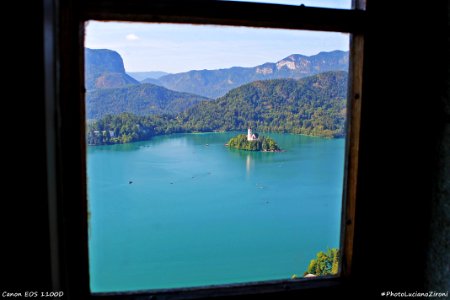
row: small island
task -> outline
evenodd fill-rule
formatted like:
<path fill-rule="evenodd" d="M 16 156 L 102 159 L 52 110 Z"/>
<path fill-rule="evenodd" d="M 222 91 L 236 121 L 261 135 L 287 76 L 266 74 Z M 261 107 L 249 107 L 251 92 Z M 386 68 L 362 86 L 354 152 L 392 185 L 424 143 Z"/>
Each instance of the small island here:
<path fill-rule="evenodd" d="M 274 140 L 269 137 L 260 136 L 260 138 L 257 134 L 253 133 L 251 128 L 248 128 L 248 132 L 247 135 L 243 134 L 238 135 L 230 139 L 226 146 L 237 149 L 250 151 L 273 152 L 280 152 L 282 151 Z"/>

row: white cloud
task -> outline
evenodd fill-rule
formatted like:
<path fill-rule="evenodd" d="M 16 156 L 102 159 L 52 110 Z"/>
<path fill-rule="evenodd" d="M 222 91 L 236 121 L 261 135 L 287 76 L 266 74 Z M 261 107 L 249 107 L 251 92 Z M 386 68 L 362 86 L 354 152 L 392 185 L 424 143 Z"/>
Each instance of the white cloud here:
<path fill-rule="evenodd" d="M 137 34 L 132 33 L 127 35 L 126 34 L 126 39 L 130 41 L 133 41 L 141 39 L 138 37 L 140 36 L 135 35 Z"/>

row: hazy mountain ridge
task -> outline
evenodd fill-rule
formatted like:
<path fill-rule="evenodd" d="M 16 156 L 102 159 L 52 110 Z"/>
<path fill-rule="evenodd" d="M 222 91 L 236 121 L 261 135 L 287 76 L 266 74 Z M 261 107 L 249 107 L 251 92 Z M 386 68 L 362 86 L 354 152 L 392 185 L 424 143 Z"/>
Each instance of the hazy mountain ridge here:
<path fill-rule="evenodd" d="M 159 71 L 149 71 L 147 72 L 127 72 L 128 75 L 139 81 L 142 81 L 149 78 L 157 79 L 161 77 L 169 74 L 170 73 Z"/>
<path fill-rule="evenodd" d="M 138 81 L 126 74 L 122 58 L 116 51 L 105 49 L 93 49 L 85 48 L 85 85 L 87 90 L 109 88 L 123 87 L 128 85 L 139 84 Z"/>
<path fill-rule="evenodd" d="M 348 71 L 348 62 L 349 64 L 348 52 L 336 50 L 329 52 L 321 52 L 316 55 L 308 56 L 297 54 L 291 55 L 275 63 L 270 62 L 257 66 L 248 68 L 242 67 L 234 67 L 225 69 L 211 70 L 196 70 L 180 73 L 165 75 L 158 79 L 148 79 L 141 81 L 156 84 L 173 90 L 187 92 L 204 96 L 210 98 L 217 98 L 224 95 L 232 89 L 253 81 L 262 80 L 284 78 L 289 78 L 298 79 L 323 72 L 332 71 Z"/>

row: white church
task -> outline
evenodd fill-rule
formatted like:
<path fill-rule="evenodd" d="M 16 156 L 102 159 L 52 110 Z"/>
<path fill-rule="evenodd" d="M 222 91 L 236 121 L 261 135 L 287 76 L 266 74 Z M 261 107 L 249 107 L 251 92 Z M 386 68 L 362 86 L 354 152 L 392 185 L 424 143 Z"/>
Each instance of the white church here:
<path fill-rule="evenodd" d="M 250 128 L 248 128 L 247 139 L 247 141 L 254 141 L 258 140 L 258 138 L 257 134 L 253 133 L 252 134 L 252 129 Z"/>

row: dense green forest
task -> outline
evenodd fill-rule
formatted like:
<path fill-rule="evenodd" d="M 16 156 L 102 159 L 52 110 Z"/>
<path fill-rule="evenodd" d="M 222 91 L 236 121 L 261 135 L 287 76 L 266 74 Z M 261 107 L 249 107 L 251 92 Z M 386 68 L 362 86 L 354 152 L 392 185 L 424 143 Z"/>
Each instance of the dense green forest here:
<path fill-rule="evenodd" d="M 258 81 L 242 86 L 231 91 L 225 96 L 214 101 L 202 102 L 180 114 L 178 120 L 185 128 L 195 131 L 243 131 L 250 127 L 259 132 L 270 132 L 293 133 L 329 137 L 340 137 L 344 136 L 346 109 L 347 72 L 326 72 L 299 80 L 287 79 L 281 79 L 262 81 Z"/>
<path fill-rule="evenodd" d="M 260 132 L 269 132 L 292 133 L 326 137 L 342 137 L 345 133 L 347 72 L 338 71 L 323 73 L 298 80 L 288 79 L 280 79 L 254 82 L 232 90 L 223 97 L 213 101 L 202 101 L 178 114 L 167 114 L 168 109 L 158 110 L 160 114 L 144 116 L 139 116 L 129 113 L 123 113 L 116 115 L 107 115 L 88 124 L 88 144 L 100 144 L 123 143 L 147 139 L 154 135 L 189 132 L 230 131 L 246 131 L 249 126 Z M 140 88 L 145 85 L 135 87 Z"/>
<path fill-rule="evenodd" d="M 261 136 L 256 140 L 252 141 L 248 141 L 246 134 L 241 134 L 237 136 L 232 138 L 231 138 L 227 144 L 228 147 L 242 150 L 253 151 L 276 152 L 281 150 L 275 141 L 269 137 Z"/>

